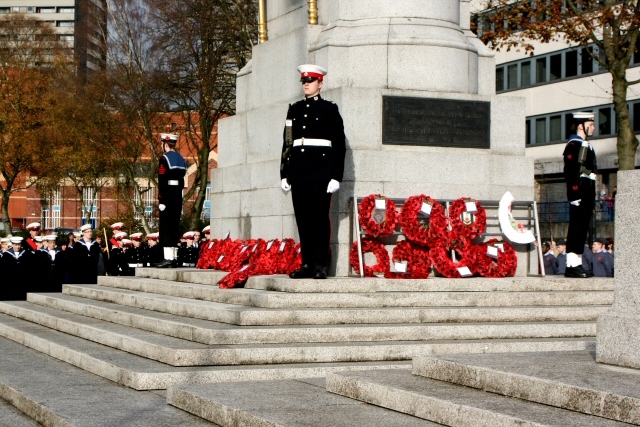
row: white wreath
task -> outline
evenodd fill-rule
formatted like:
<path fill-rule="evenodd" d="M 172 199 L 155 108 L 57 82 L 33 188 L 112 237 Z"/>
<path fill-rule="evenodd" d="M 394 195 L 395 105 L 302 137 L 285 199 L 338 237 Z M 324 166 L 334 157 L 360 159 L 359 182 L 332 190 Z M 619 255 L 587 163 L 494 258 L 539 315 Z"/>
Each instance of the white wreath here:
<path fill-rule="evenodd" d="M 512 194 L 508 190 L 503 196 L 499 204 L 499 209 L 498 213 L 501 230 L 507 239 L 516 244 L 528 244 L 533 243 L 536 239 L 534 235 L 530 230 L 522 231 L 516 230 L 513 225 L 514 221 L 511 211 L 511 203 L 515 200 Z"/>

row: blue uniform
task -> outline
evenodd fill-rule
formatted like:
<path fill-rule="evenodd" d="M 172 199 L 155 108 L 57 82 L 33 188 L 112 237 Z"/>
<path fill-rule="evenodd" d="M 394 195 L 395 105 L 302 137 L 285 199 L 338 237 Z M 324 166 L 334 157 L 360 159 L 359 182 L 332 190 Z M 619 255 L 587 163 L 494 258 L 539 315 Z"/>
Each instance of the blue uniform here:
<path fill-rule="evenodd" d="M 595 277 L 613 277 L 613 256 L 608 252 L 602 250 L 594 254 L 592 261 L 593 269 L 593 273 Z"/>
<path fill-rule="evenodd" d="M 545 274 L 550 275 L 555 275 L 557 274 L 558 266 L 558 262 L 556 258 L 551 252 L 547 252 L 547 253 L 543 255 L 544 266 L 545 270 Z"/>
<path fill-rule="evenodd" d="M 566 252 L 562 252 L 564 253 L 559 254 L 557 258 L 558 266 L 557 275 L 564 275 L 566 270 L 566 256 L 567 258 Z"/>

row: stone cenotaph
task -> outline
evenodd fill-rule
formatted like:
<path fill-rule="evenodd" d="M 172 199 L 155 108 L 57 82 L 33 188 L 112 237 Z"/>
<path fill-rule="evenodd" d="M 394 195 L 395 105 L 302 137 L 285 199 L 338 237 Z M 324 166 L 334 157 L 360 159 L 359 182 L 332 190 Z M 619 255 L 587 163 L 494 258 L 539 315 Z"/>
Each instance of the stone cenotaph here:
<path fill-rule="evenodd" d="M 534 200 L 533 159 L 525 157 L 525 99 L 495 95 L 495 66 L 492 52 L 480 42 L 470 30 L 469 0 L 322 0 L 318 2 L 317 24 L 311 25 L 308 16 L 315 15 L 315 5 L 311 11 L 306 0 L 269 0 L 265 10 L 269 41 L 255 45 L 250 63 L 237 74 L 237 114 L 219 122 L 219 166 L 212 172 L 211 217 L 212 236 L 219 238 L 230 230 L 232 238 L 298 238 L 290 195 L 280 189 L 279 169 L 287 105 L 303 98 L 296 66 L 306 63 L 316 64 L 329 70 L 321 96 L 338 104 L 345 124 L 347 151 L 344 181 L 332 201 L 332 261 L 329 274 L 348 275 L 351 232 L 350 202 L 353 197 L 377 193 L 390 197 L 405 198 L 412 195 L 425 194 L 438 199 L 455 199 L 466 196 L 481 200 L 499 200 L 507 190 L 518 200 Z M 519 267 L 520 276 L 527 273 Z"/>

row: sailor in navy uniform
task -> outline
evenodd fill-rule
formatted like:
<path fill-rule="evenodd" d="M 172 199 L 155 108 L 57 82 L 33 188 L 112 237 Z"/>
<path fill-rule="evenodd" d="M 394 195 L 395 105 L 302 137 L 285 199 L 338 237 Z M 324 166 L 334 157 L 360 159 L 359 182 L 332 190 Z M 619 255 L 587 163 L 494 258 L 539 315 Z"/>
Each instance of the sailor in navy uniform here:
<path fill-rule="evenodd" d="M 144 267 L 145 260 L 145 256 L 143 250 L 142 243 L 142 239 L 143 233 L 139 232 L 130 234 L 130 239 L 132 243 L 132 247 L 126 251 L 126 258 L 129 269 L 129 275 L 135 276 L 135 269 L 138 267 Z"/>
<path fill-rule="evenodd" d="M 557 247 L 558 253 L 557 258 L 558 266 L 557 275 L 564 275 L 566 270 L 566 242 L 563 238 L 557 241 Z"/>
<path fill-rule="evenodd" d="M 49 289 L 50 274 L 52 267 L 52 259 L 48 251 L 48 244 L 45 248 L 44 236 L 36 236 L 34 239 L 37 246 L 37 250 L 33 251 L 33 271 L 32 275 L 33 279 L 30 288 L 30 292 L 47 292 Z"/>
<path fill-rule="evenodd" d="M 195 238 L 195 231 L 189 231 L 184 233 L 182 237 L 187 241 L 178 249 L 178 265 L 184 267 L 195 267 L 198 261 L 199 257 L 199 250 L 194 246 Z"/>
<path fill-rule="evenodd" d="M 37 222 L 33 222 L 25 226 L 29 233 L 31 235 L 22 241 L 22 247 L 27 250 L 34 251 L 39 250 L 35 239 L 39 235 L 41 228 L 41 224 Z"/>
<path fill-rule="evenodd" d="M 98 263 L 101 252 L 101 249 L 98 243 L 92 239 L 93 235 L 91 224 L 86 224 L 81 227 L 81 237 L 76 241 L 71 249 L 72 253 L 72 269 L 71 273 L 73 283 L 78 284 L 97 284 L 98 268 Z"/>
<path fill-rule="evenodd" d="M 23 237 L 10 237 L 11 247 L 8 251 L 4 253 L 0 261 L 0 266 L 5 284 L 3 288 L 2 297 L 3 300 L 26 300 L 26 293 L 32 291 L 33 252 L 29 250 L 25 250 L 23 246 Z"/>
<path fill-rule="evenodd" d="M 343 177 L 345 153 L 345 138 L 343 122 L 337 104 L 323 99 L 320 95 L 324 77 L 328 72 L 317 65 L 300 65 L 297 70 L 301 73 L 302 86 L 305 98 L 290 105 L 286 119 L 280 173 L 282 190 L 287 191 L 292 190 L 292 201 L 302 249 L 303 264 L 301 269 L 290 274 L 291 279 L 305 278 L 326 279 L 325 269 L 329 260 L 330 227 L 329 211 L 332 193 L 338 191 Z"/>
<path fill-rule="evenodd" d="M 160 158 L 158 170 L 158 197 L 160 214 L 159 219 L 160 246 L 164 249 L 164 260 L 155 266 L 163 268 L 177 266 L 177 249 L 180 238 L 179 225 L 182 208 L 182 193 L 184 186 L 184 179 L 187 169 L 186 161 L 175 149 L 178 136 L 170 134 L 161 134 L 162 144 L 164 155 Z"/>
<path fill-rule="evenodd" d="M 581 256 L 584 250 L 584 245 L 587 237 L 595 204 L 595 183 L 597 167 L 597 163 L 595 151 L 587 139 L 592 136 L 595 128 L 594 123 L 594 114 L 590 112 L 573 113 L 574 125 L 576 134 L 571 135 L 563 153 L 564 161 L 564 172 L 567 188 L 567 196 L 570 203 L 569 223 L 567 239 L 567 253 L 565 277 L 572 277 L 585 278 L 589 276 L 583 268 Z"/>

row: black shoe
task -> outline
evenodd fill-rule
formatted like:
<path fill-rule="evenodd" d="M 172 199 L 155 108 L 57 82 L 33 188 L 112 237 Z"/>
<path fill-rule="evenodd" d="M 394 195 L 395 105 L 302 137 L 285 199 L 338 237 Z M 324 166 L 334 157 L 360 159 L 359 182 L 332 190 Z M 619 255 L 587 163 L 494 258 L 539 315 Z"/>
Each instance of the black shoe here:
<path fill-rule="evenodd" d="M 320 266 L 316 266 L 316 267 L 313 273 L 313 279 L 326 279 L 327 276 L 326 275 L 324 269 L 324 267 Z"/>
<path fill-rule="evenodd" d="M 293 279 L 299 279 L 310 278 L 312 277 L 314 272 L 311 268 L 310 266 L 305 264 L 300 269 L 293 272 L 289 274 L 289 277 Z"/>
<path fill-rule="evenodd" d="M 153 264 L 153 267 L 160 268 L 174 268 L 175 266 L 175 261 L 173 260 L 163 260 L 163 261 Z"/>
<path fill-rule="evenodd" d="M 565 273 L 565 277 L 580 278 L 586 278 L 589 276 L 588 275 L 581 266 L 576 266 L 578 267 L 567 267 Z"/>

